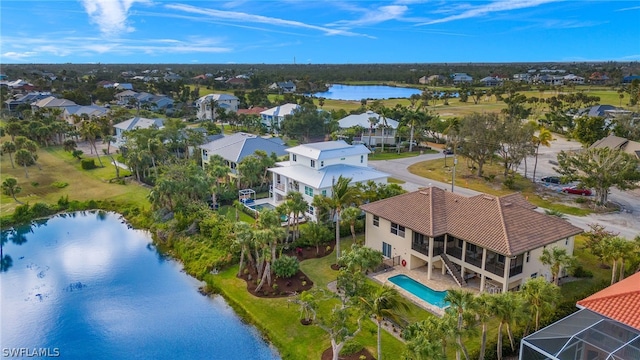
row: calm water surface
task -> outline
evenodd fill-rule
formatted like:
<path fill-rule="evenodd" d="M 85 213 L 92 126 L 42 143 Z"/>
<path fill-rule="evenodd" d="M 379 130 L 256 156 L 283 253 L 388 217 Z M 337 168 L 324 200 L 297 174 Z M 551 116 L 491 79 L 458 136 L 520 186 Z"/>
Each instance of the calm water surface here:
<path fill-rule="evenodd" d="M 12 349 L 28 348 L 27 356 L 36 349 L 43 348 L 66 359 L 279 359 L 278 354 L 263 341 L 255 329 L 244 324 L 221 297 L 211 298 L 200 295 L 197 290 L 201 283 L 182 272 L 179 263 L 161 256 L 152 245 L 148 233 L 129 229 L 117 215 L 108 213 L 75 213 L 55 217 L 34 227 L 2 233 L 3 251 L 3 270 L 0 274 L 0 357 Z"/>
<path fill-rule="evenodd" d="M 403 98 L 408 98 L 414 94 L 421 95 L 421 90 L 411 88 L 395 87 L 380 85 L 350 85 L 332 84 L 327 92 L 322 92 L 314 93 L 313 96 L 318 97 L 323 97 L 326 99 L 338 100 L 359 101 L 363 99 L 380 99 Z"/>

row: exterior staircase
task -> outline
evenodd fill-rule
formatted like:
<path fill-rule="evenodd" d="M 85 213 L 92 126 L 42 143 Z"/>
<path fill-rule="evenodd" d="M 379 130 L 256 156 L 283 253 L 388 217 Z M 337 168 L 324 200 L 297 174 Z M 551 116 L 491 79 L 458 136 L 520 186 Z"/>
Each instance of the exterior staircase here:
<path fill-rule="evenodd" d="M 460 273 L 454 265 L 450 260 L 445 253 L 440 254 L 440 255 L 446 268 L 459 286 L 463 287 L 467 286 L 467 282 L 463 279 Z"/>

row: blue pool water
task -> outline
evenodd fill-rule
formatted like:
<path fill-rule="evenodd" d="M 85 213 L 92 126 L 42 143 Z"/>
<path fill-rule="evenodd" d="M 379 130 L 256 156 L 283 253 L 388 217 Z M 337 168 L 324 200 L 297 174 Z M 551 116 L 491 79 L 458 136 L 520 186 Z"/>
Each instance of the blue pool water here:
<path fill-rule="evenodd" d="M 65 359 L 249 359 L 273 360 L 280 358 L 253 327 L 244 324 L 222 298 L 202 296 L 197 290 L 201 283 L 183 272 L 181 264 L 163 256 L 155 249 L 147 232 L 130 229 L 117 214 L 101 212 L 86 212 L 60 215 L 33 226 L 2 232 L 2 266 L 0 273 L 0 347 L 10 352 L 28 348 L 28 353 L 22 352 L 19 357 L 33 357 L 34 348 Z"/>
<path fill-rule="evenodd" d="M 388 279 L 389 281 L 405 290 L 430 304 L 443 308 L 448 306 L 444 299 L 447 293 L 446 291 L 436 291 L 424 285 L 405 275 L 396 275 Z"/>

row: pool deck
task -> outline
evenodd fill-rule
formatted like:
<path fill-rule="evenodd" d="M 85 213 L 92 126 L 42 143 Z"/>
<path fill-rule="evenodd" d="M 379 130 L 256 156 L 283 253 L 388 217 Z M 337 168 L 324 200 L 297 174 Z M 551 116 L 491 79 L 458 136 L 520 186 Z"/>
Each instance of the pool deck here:
<path fill-rule="evenodd" d="M 391 277 L 402 274 L 411 278 L 436 291 L 445 291 L 451 289 L 462 289 L 476 293 L 480 292 L 472 287 L 460 288 L 449 275 L 443 275 L 438 271 L 433 271 L 431 280 L 427 280 L 427 271 L 426 267 L 420 267 L 413 270 L 409 270 L 404 267 L 397 266 L 388 270 L 370 275 L 372 279 L 382 284 L 387 284 L 392 286 L 398 290 L 405 297 L 418 306 L 436 315 L 440 316 L 444 316 L 444 309 L 425 301 L 387 280 Z"/>

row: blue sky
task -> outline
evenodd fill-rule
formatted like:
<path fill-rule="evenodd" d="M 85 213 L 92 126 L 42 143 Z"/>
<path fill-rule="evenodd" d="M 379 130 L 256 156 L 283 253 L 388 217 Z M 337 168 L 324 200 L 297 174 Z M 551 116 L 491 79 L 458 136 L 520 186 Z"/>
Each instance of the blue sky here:
<path fill-rule="evenodd" d="M 0 63 L 268 63 L 297 64 L 476 62 L 611 61 L 640 61 L 640 0 L 614 1 L 495 0 L 491 1 L 434 1 L 406 0 L 380 2 L 368 1 L 328 1 L 314 0 L 260 1 L 71 0 L 64 1 L 1 0 L 0 5 Z"/>

